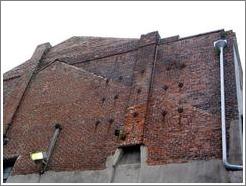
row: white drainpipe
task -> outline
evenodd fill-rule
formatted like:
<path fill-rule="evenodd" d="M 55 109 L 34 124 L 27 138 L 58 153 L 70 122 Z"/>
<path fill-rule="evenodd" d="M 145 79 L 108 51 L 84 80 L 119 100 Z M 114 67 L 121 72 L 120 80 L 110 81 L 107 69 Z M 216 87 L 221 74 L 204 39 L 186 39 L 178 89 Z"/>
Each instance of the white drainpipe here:
<path fill-rule="evenodd" d="M 220 50 L 220 75 L 221 99 L 221 122 L 222 140 L 222 155 L 223 163 L 226 169 L 231 170 L 242 170 L 243 168 L 243 166 L 241 165 L 237 165 L 229 163 L 227 159 L 227 148 L 226 135 L 226 131 L 225 112 L 225 101 L 224 82 L 224 74 L 223 55 L 223 48 L 227 45 L 227 41 L 225 40 L 219 40 L 215 42 L 214 43 L 214 47 Z"/>

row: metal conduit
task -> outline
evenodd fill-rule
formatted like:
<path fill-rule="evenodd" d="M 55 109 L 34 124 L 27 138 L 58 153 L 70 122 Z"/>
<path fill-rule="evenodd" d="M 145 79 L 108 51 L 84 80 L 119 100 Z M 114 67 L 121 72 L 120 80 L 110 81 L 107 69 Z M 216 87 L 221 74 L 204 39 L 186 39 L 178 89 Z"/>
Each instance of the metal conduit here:
<path fill-rule="evenodd" d="M 214 43 L 214 47 L 220 50 L 220 76 L 221 100 L 221 123 L 222 141 L 222 157 L 223 163 L 226 169 L 235 171 L 236 170 L 242 170 L 243 168 L 243 166 L 229 163 L 227 159 L 227 150 L 226 133 L 226 129 L 225 110 L 225 101 L 224 82 L 224 75 L 223 56 L 223 50 L 226 45 L 227 45 L 227 41 L 225 40 L 219 40 L 215 42 Z"/>
<path fill-rule="evenodd" d="M 47 157 L 43 162 L 43 167 L 41 171 L 41 174 L 45 172 L 47 168 L 52 154 L 57 140 L 59 134 L 62 128 L 60 124 L 55 124 L 54 129 L 55 127 L 55 130 L 51 139 L 48 149 L 47 153 Z"/>

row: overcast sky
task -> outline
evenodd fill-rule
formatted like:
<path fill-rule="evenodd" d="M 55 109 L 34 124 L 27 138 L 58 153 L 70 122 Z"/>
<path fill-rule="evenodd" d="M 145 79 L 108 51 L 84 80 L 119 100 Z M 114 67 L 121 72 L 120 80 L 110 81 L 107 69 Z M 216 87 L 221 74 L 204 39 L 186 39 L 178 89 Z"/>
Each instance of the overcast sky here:
<path fill-rule="evenodd" d="M 245 2 L 239 2 L 1 2 L 1 62 L 2 72 L 5 72 L 17 66 L 30 58 L 37 45 L 46 42 L 50 42 L 53 46 L 73 36 L 98 36 L 132 38 L 138 38 L 143 34 L 158 30 L 162 38 L 177 35 L 183 37 L 211 31 L 220 29 L 233 30 L 237 36 L 241 62 L 244 70 L 245 56 Z"/>

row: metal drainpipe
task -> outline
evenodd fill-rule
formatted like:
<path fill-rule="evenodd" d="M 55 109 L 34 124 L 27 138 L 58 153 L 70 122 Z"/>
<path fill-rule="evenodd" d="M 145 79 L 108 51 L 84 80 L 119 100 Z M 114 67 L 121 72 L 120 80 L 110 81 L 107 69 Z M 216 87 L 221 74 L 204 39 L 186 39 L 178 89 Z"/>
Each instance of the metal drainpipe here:
<path fill-rule="evenodd" d="M 222 155 L 223 163 L 226 169 L 231 170 L 242 170 L 243 168 L 243 166 L 241 165 L 237 165 L 229 163 L 227 159 L 227 148 L 226 135 L 226 131 L 225 112 L 225 101 L 224 82 L 224 75 L 223 56 L 223 48 L 227 45 L 227 41 L 225 40 L 219 40 L 215 42 L 214 43 L 214 47 L 220 50 L 220 75 L 221 99 L 221 122 L 222 140 Z"/>
<path fill-rule="evenodd" d="M 54 129 L 55 127 L 55 130 L 51 139 L 48 149 L 47 154 L 47 158 L 43 163 L 43 167 L 41 171 L 41 174 L 43 174 L 46 170 L 48 166 L 48 164 L 50 160 L 51 156 L 55 146 L 58 136 L 62 128 L 60 124 L 55 124 Z"/>

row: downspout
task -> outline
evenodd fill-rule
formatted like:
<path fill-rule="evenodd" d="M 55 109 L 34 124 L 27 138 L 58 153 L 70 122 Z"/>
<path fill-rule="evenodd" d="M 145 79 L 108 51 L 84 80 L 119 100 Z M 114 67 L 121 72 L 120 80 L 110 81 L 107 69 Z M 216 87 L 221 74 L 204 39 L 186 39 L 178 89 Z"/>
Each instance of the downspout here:
<path fill-rule="evenodd" d="M 51 139 L 48 149 L 47 153 L 47 157 L 43 162 L 43 167 L 41 171 L 41 175 L 42 174 L 46 171 L 47 168 L 52 154 L 57 140 L 59 134 L 62 129 L 61 125 L 59 124 L 55 124 L 55 130 Z"/>
<path fill-rule="evenodd" d="M 227 149 L 226 134 L 226 130 L 225 111 L 225 101 L 224 82 L 224 75 L 223 56 L 223 48 L 226 47 L 227 43 L 227 41 L 225 40 L 219 40 L 215 42 L 214 43 L 214 47 L 220 50 L 220 79 L 221 97 L 221 123 L 222 141 L 222 157 L 223 163 L 226 169 L 229 170 L 235 171 L 238 170 L 242 170 L 243 168 L 243 166 L 229 163 L 227 159 Z"/>

